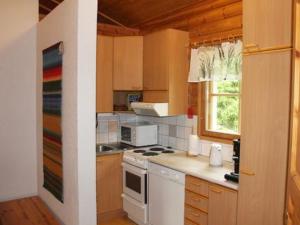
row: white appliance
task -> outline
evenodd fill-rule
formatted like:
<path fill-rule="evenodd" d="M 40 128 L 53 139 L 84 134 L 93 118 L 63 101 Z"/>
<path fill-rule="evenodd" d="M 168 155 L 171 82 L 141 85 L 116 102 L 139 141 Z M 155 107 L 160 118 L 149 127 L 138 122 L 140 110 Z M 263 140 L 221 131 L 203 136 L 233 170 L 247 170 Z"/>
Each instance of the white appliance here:
<path fill-rule="evenodd" d="M 210 166 L 217 167 L 221 167 L 223 164 L 222 150 L 222 146 L 220 144 L 216 144 L 214 142 L 211 146 L 210 155 Z"/>
<path fill-rule="evenodd" d="M 153 146 L 151 147 L 146 147 L 138 149 L 130 150 L 124 152 L 122 165 L 123 167 L 123 207 L 124 211 L 128 213 L 128 217 L 136 223 L 140 225 L 144 225 L 148 224 L 148 206 L 149 202 L 148 189 L 149 184 L 148 171 L 149 158 L 158 156 L 161 154 L 173 154 L 177 153 L 173 150 L 159 146 Z"/>
<path fill-rule="evenodd" d="M 185 174 L 150 162 L 149 165 L 149 225 L 184 225 L 184 212 Z"/>
<path fill-rule="evenodd" d="M 158 126 L 150 123 L 148 122 L 133 122 L 131 123 L 122 124 L 121 127 L 121 142 L 138 147 L 140 146 L 155 145 L 158 143 Z"/>
<path fill-rule="evenodd" d="M 131 103 L 131 107 L 135 112 L 135 113 L 139 115 L 156 116 L 160 117 L 167 116 L 168 116 L 168 103 L 151 103 L 137 102 L 133 102 Z"/>

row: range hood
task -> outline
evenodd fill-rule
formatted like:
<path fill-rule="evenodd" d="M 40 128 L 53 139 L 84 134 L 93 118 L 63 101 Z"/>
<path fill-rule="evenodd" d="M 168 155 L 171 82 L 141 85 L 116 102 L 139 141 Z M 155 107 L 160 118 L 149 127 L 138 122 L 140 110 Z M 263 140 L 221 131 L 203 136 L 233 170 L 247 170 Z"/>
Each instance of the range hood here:
<path fill-rule="evenodd" d="M 154 116 L 159 117 L 168 116 L 168 103 L 151 103 L 137 102 L 133 102 L 132 101 L 131 106 L 135 113 L 139 115 Z"/>

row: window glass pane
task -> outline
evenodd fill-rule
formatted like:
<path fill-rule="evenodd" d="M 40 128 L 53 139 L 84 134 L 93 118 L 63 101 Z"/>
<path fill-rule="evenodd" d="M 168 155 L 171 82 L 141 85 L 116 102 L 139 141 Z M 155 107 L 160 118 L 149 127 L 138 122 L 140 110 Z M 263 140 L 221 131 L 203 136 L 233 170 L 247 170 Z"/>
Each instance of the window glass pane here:
<path fill-rule="evenodd" d="M 239 97 L 237 96 L 213 96 L 211 104 L 212 104 L 211 109 L 210 116 L 211 116 L 210 120 L 211 124 L 210 128 L 214 131 L 224 132 L 229 133 L 238 133 L 239 131 L 239 120 L 240 110 Z"/>
<path fill-rule="evenodd" d="M 227 94 L 231 94 L 229 93 L 236 94 L 240 93 L 240 82 L 238 81 L 216 81 L 218 82 L 213 82 L 213 93 L 218 94 L 222 93 Z"/>

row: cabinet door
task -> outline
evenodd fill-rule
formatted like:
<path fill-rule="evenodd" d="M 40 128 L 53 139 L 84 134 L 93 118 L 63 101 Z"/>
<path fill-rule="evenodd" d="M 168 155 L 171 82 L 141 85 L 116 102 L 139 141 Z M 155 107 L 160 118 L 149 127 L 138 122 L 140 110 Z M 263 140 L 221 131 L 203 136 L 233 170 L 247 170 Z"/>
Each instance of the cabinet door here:
<path fill-rule="evenodd" d="M 292 34 L 291 30 L 292 22 L 292 0 L 243 0 L 243 39 L 245 48 L 250 47 L 254 50 L 258 47 L 259 48 L 264 48 L 286 46 L 291 46 L 292 40 Z M 254 47 L 255 44 L 257 47 Z"/>
<path fill-rule="evenodd" d="M 237 201 L 238 197 L 236 191 L 213 185 L 209 187 L 209 199 L 208 220 L 208 225 L 236 225 L 237 213 Z"/>
<path fill-rule="evenodd" d="M 114 37 L 114 61 L 113 82 L 113 86 L 114 90 L 142 90 L 143 86 L 143 37 L 139 36 L 134 36 L 130 37 Z"/>
<path fill-rule="evenodd" d="M 112 154 L 114 155 L 98 156 L 97 159 L 97 176 L 96 180 L 97 188 L 97 210 L 98 214 L 103 213 L 116 211 L 122 209 L 122 200 L 121 196 L 122 192 L 122 169 L 121 165 L 122 161 L 122 154 Z"/>
<path fill-rule="evenodd" d="M 168 44 L 170 32 L 169 30 L 164 30 L 166 31 L 161 31 L 144 36 L 144 90 L 168 90 L 169 60 L 169 42 Z"/>
<path fill-rule="evenodd" d="M 242 110 L 241 149 L 240 178 L 238 212 L 238 225 L 282 225 L 284 216 L 286 174 L 288 145 L 289 125 L 290 81 L 291 83 L 291 51 L 286 51 L 269 54 L 259 54 L 244 57 L 243 64 Z"/>
<path fill-rule="evenodd" d="M 113 89 L 112 85 L 113 67 L 113 38 L 108 36 L 103 36 L 99 35 L 97 38 L 97 70 L 96 75 L 97 73 L 96 82 L 96 110 L 98 113 L 103 112 L 113 112 Z"/>

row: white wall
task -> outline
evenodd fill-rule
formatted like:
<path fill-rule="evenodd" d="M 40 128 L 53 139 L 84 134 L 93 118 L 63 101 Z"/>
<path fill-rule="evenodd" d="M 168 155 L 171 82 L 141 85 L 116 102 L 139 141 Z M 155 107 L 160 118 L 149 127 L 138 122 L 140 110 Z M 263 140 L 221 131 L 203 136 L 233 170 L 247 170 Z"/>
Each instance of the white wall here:
<path fill-rule="evenodd" d="M 36 156 L 37 152 L 36 139 L 36 82 L 36 25 L 38 21 L 38 0 L 0 0 L 0 25 L 1 29 L 0 40 L 0 201 L 3 201 L 37 194 L 37 163 Z"/>
<path fill-rule="evenodd" d="M 96 20 L 97 0 L 66 0 L 54 10 L 39 23 L 38 28 L 38 82 L 39 86 L 38 91 L 38 150 L 38 191 L 40 196 L 65 225 L 96 225 L 96 179 L 95 132 L 95 106 L 96 42 Z M 63 135 L 63 168 L 64 190 L 64 202 L 63 204 L 56 200 L 43 186 L 42 149 L 42 70 L 42 50 L 60 41 L 64 41 L 63 72 L 63 121 L 62 125 Z"/>

